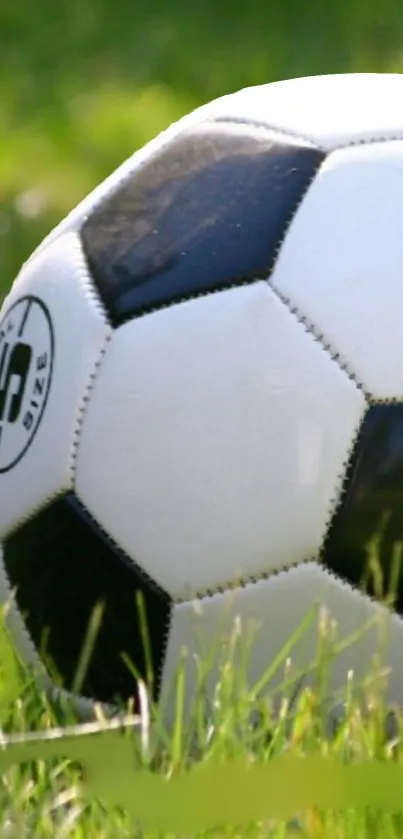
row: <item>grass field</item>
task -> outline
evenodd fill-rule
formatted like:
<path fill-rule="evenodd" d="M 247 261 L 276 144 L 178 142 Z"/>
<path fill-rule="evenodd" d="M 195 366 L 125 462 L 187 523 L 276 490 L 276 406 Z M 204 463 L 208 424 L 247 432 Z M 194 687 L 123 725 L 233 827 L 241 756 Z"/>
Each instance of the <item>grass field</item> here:
<path fill-rule="evenodd" d="M 124 739 L 113 754 L 104 731 L 105 748 L 91 757 L 91 747 L 76 735 L 77 752 L 59 750 L 59 758 L 29 760 L 29 752 L 19 756 L 20 764 L 4 770 L 0 750 L 0 837 L 24 839 L 65 839 L 97 839 L 188 836 L 237 837 L 285 839 L 311 837 L 396 839 L 402 835 L 403 815 L 390 811 L 390 789 L 382 789 L 369 778 L 353 788 L 353 781 L 342 791 L 325 780 L 334 761 L 342 767 L 385 765 L 402 770 L 394 801 L 394 810 L 401 806 L 400 784 L 403 780 L 402 720 L 398 709 L 387 709 L 383 697 L 388 676 L 375 649 L 372 671 L 360 686 L 350 673 L 344 689 L 329 703 L 327 684 L 331 663 L 341 644 L 355 643 L 353 637 L 336 641 L 330 616 L 320 610 L 308 619 L 317 621 L 318 639 L 316 656 L 312 663 L 313 678 L 310 686 L 299 690 L 300 677 L 292 662 L 292 647 L 279 652 L 277 662 L 270 662 L 283 676 L 276 691 L 257 699 L 255 685 L 248 684 L 241 668 L 233 664 L 243 638 L 238 626 L 222 646 L 221 677 L 208 713 L 201 693 L 189 717 L 182 714 L 183 671 L 179 669 L 176 687 L 177 711 L 174 726 L 167 732 L 158 710 L 149 706 L 144 691 L 141 715 L 141 736 L 136 737 L 128 762 Z M 56 709 L 42 693 L 14 655 L 3 632 L 1 645 L 0 720 L 3 736 L 39 732 L 46 736 L 57 726 L 73 725 L 76 721 L 71 708 Z M 308 787 L 308 802 L 312 805 L 335 799 L 335 807 L 311 806 L 300 809 L 297 802 L 305 800 L 293 773 L 280 790 L 278 802 L 267 787 L 267 811 L 264 787 L 241 783 L 233 789 L 209 781 L 209 773 L 226 764 L 268 768 L 283 756 L 300 759 L 319 757 L 326 762 L 314 772 Z M 172 803 L 167 807 L 170 789 L 141 786 L 142 772 L 172 784 L 196 768 L 205 770 L 194 805 L 188 795 L 179 795 L 172 785 Z M 288 813 L 285 819 L 269 817 L 273 812 Z M 167 813 L 167 829 L 163 831 L 164 817 L 158 808 Z M 99 726 L 106 722 L 98 708 Z M 379 807 L 388 800 L 386 813 Z"/>

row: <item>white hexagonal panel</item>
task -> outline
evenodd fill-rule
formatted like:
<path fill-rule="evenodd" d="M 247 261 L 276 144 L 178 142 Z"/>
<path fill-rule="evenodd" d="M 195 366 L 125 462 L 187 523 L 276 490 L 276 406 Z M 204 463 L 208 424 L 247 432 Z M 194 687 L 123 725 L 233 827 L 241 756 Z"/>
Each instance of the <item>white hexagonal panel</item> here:
<path fill-rule="evenodd" d="M 318 658 L 320 609 L 327 608 L 327 644 L 340 644 L 340 653 L 327 663 L 327 696 L 342 700 L 350 670 L 354 675 L 354 685 L 358 688 L 361 681 L 375 672 L 376 655 L 381 656 L 383 668 L 390 667 L 388 695 L 391 702 L 401 704 L 403 693 L 401 678 L 401 651 L 403 639 L 403 620 L 331 575 L 315 563 L 306 564 L 230 592 L 216 594 L 198 601 L 179 604 L 174 607 L 163 673 L 161 702 L 167 716 L 171 717 L 175 707 L 174 693 L 176 672 L 185 647 L 188 651 L 186 677 L 185 700 L 187 709 L 195 696 L 198 660 L 210 662 L 206 687 L 211 698 L 227 654 L 223 645 L 237 632 L 241 634 L 236 661 L 244 662 L 245 644 L 248 650 L 246 675 L 252 688 L 267 673 L 286 645 L 290 645 L 278 668 L 274 668 L 264 685 L 264 691 L 269 692 L 282 684 L 285 677 L 285 658 L 291 658 L 291 675 L 305 678 L 296 680 L 295 686 L 317 683 L 318 673 L 314 671 Z M 240 670 L 242 680 L 244 671 L 242 663 Z"/>
<path fill-rule="evenodd" d="M 401 321 L 403 304 L 403 142 L 396 141 L 345 149 L 332 153 L 322 166 L 293 220 L 279 254 L 277 263 L 269 282 L 316 328 L 371 395 L 379 399 L 403 399 L 403 333 Z"/>
<path fill-rule="evenodd" d="M 220 586 L 233 579 L 258 576 L 317 555 L 331 509 L 338 493 L 348 453 L 365 408 L 364 395 L 280 301 L 264 281 L 194 299 L 128 322 L 115 331 L 93 388 L 81 432 L 78 451 L 76 489 L 84 504 L 117 543 L 175 598 Z"/>
<path fill-rule="evenodd" d="M 72 486 L 76 436 L 86 393 L 111 331 L 87 272 L 78 237 L 74 234 L 67 234 L 54 242 L 23 268 L 4 303 L 0 316 L 0 537 L 4 535 L 49 499 Z"/>
<path fill-rule="evenodd" d="M 322 75 L 284 80 L 260 86 L 251 87 L 218 99 L 203 109 L 203 115 L 209 113 L 222 118 L 263 123 L 276 131 L 288 133 L 308 140 L 327 151 L 352 143 L 397 138 L 403 138 L 403 114 L 400 105 L 403 94 L 403 74 L 360 73 Z"/>

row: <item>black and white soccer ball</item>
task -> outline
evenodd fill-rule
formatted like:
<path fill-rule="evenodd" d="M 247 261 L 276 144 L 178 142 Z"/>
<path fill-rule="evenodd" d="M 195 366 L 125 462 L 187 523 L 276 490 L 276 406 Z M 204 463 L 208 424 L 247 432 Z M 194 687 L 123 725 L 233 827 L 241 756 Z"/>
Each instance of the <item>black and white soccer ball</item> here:
<path fill-rule="evenodd" d="M 146 663 L 135 592 L 143 593 L 155 677 L 155 697 L 161 699 L 170 688 L 182 647 L 219 638 L 224 619 L 259 626 L 249 658 L 250 680 L 261 675 L 315 603 L 325 603 L 345 637 L 383 610 L 386 628 L 385 663 L 390 666 L 389 697 L 403 697 L 403 584 L 398 587 L 395 610 L 388 611 L 360 589 L 370 537 L 383 525 L 383 579 L 389 580 L 393 543 L 403 538 L 403 76 L 367 74 L 305 78 L 245 90 L 218 100 L 185 117 L 129 159 L 56 228 L 23 267 L 2 307 L 0 321 L 0 584 L 2 602 L 12 602 L 7 618 L 19 652 L 51 684 L 40 654 L 45 630 L 47 652 L 70 690 L 92 610 L 99 599 L 106 604 L 102 625 L 82 690 L 82 699 L 109 703 L 134 695 L 134 679 L 121 653 L 145 676 Z M 347 647 L 332 664 L 331 686 L 341 687 L 351 669 L 359 679 L 370 667 L 376 640 L 376 628 Z M 315 656 L 317 629 L 313 624 L 296 645 L 292 659 L 303 671 Z M 189 655 L 187 686 L 191 695 L 196 665 Z"/>

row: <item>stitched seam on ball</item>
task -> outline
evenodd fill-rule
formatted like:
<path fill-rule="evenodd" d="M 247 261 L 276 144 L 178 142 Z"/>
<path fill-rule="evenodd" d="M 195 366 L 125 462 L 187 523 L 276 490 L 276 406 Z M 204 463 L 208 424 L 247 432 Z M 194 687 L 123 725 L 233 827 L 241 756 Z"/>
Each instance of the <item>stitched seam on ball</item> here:
<path fill-rule="evenodd" d="M 117 183 L 113 185 L 108 193 L 101 198 L 97 202 L 82 220 L 81 226 L 107 201 L 115 195 L 117 191 L 124 187 L 133 176 L 144 167 L 151 163 L 154 157 L 165 151 L 166 147 L 175 142 L 189 132 L 205 126 L 211 123 L 225 123 L 255 127 L 294 140 L 298 140 L 311 147 L 323 152 L 326 157 L 329 152 L 315 143 L 311 138 L 280 128 L 274 128 L 265 122 L 251 121 L 247 119 L 227 117 L 219 118 L 207 113 L 201 114 L 199 120 L 188 119 L 196 112 L 192 112 L 183 118 L 183 124 L 180 128 L 181 119 L 160 133 L 161 138 L 166 134 L 164 140 L 158 148 L 153 148 L 145 158 L 128 170 Z M 143 149 L 134 151 L 133 156 Z M 157 135 L 151 142 L 159 139 Z M 178 131 L 171 130 L 178 126 Z"/>
<path fill-rule="evenodd" d="M 140 579 L 149 589 L 153 589 L 158 596 L 163 597 L 169 607 L 169 611 L 167 624 L 164 629 L 164 640 L 162 646 L 161 655 L 159 659 L 157 672 L 153 674 L 155 682 L 155 687 L 160 690 L 162 682 L 164 665 L 167 647 L 169 640 L 172 617 L 172 612 L 173 600 L 169 595 L 135 560 L 131 558 L 117 542 L 104 529 L 100 523 L 90 512 L 80 498 L 76 496 L 76 499 L 82 509 L 95 526 L 103 535 L 105 540 L 130 568 L 137 573 Z"/>
<path fill-rule="evenodd" d="M 143 567 L 138 564 L 114 539 L 103 527 L 98 520 L 92 515 L 79 495 L 73 493 L 75 501 L 78 503 L 82 510 L 100 532 L 112 549 L 120 555 L 125 563 L 136 571 L 147 586 L 154 589 L 156 593 L 164 597 L 167 601 L 172 602 L 169 594 L 145 571 Z"/>
<path fill-rule="evenodd" d="M 28 511 L 18 517 L 9 527 L 5 528 L 2 534 L 3 543 L 18 530 L 23 525 L 34 517 L 51 503 L 52 503 L 58 499 L 64 497 L 66 493 L 66 489 L 58 489 L 56 492 L 48 493 L 42 497 L 38 503 L 30 507 Z"/>
<path fill-rule="evenodd" d="M 343 503 L 346 489 L 349 482 L 349 472 L 354 455 L 356 446 L 369 406 L 367 402 L 359 422 L 351 439 L 350 445 L 346 456 L 342 464 L 342 469 L 339 474 L 339 479 L 335 489 L 335 493 L 330 503 L 329 508 L 328 515 L 325 521 L 325 527 L 322 542 L 319 553 L 319 559 L 322 565 L 331 573 L 331 569 L 323 559 L 326 547 L 329 537 L 329 533 L 333 522 L 337 514 Z M 335 573 L 335 578 L 339 579 Z"/>
<path fill-rule="evenodd" d="M 382 608 L 386 610 L 393 621 L 397 622 L 401 627 L 402 621 L 402 617 L 395 611 L 387 607 L 385 603 L 377 600 L 375 596 L 370 594 L 360 587 L 352 585 L 345 577 L 339 576 L 330 568 L 321 561 L 318 565 L 332 580 L 340 584 L 344 587 L 357 594 L 361 597 L 375 606 L 379 610 Z"/>
<path fill-rule="evenodd" d="M 363 394 L 368 406 L 375 404 L 383 404 L 388 405 L 402 403 L 403 393 L 394 396 L 386 397 L 375 397 L 365 386 L 357 376 L 355 372 L 349 367 L 348 363 L 331 342 L 327 340 L 323 332 L 307 317 L 303 314 L 297 305 L 296 305 L 274 285 L 271 279 L 273 272 L 266 278 L 257 278 L 255 282 L 262 282 L 266 283 L 275 295 L 304 329 L 331 359 L 347 376 Z M 282 242 L 279 247 L 279 253 L 282 246 Z"/>
<path fill-rule="evenodd" d="M 347 454 L 341 465 L 337 478 L 334 494 L 329 502 L 329 508 L 324 524 L 322 541 L 316 555 L 307 557 L 284 566 L 276 566 L 267 571 L 263 571 L 252 575 L 241 575 L 233 580 L 224 582 L 214 587 L 196 590 L 192 596 L 187 595 L 181 598 L 175 598 L 174 603 L 178 604 L 187 603 L 227 592 L 253 585 L 265 580 L 269 580 L 281 574 L 287 574 L 292 570 L 300 567 L 305 564 L 314 563 L 325 569 L 328 573 L 332 573 L 331 569 L 322 561 L 322 557 L 328 536 L 330 527 L 336 514 L 342 503 L 345 489 L 348 482 L 348 471 L 354 455 L 356 443 L 360 433 L 368 407 L 367 403 L 353 435 Z M 334 579 L 339 579 L 343 582 L 348 582 L 334 574 Z"/>
<path fill-rule="evenodd" d="M 170 599 L 170 604 L 169 617 L 165 628 L 162 647 L 162 653 L 159 660 L 158 671 L 154 674 L 154 688 L 157 692 L 156 699 L 158 701 L 160 697 L 164 679 L 164 671 L 168 647 L 170 640 L 173 616 L 173 611 L 175 603 L 171 597 Z"/>
<path fill-rule="evenodd" d="M 345 148 L 382 143 L 403 141 L 403 131 L 394 132 L 389 135 L 384 134 L 380 136 L 357 137 L 339 141 L 336 145 L 329 147 L 304 134 L 292 129 L 284 128 L 279 125 L 274 125 L 263 120 L 257 120 L 239 117 L 217 117 L 212 119 L 216 122 L 232 122 L 236 124 L 244 124 L 253 126 L 259 128 L 264 128 L 274 133 L 291 139 L 308 143 L 313 147 L 325 153 L 326 157 L 337 151 Z"/>
<path fill-rule="evenodd" d="M 338 510 L 342 504 L 346 485 L 348 481 L 348 472 L 354 452 L 355 447 L 366 412 L 371 403 L 371 397 L 362 384 L 341 357 L 325 339 L 323 334 L 313 323 L 303 316 L 297 307 L 271 284 L 269 278 L 268 284 L 274 293 L 301 325 L 313 338 L 331 359 L 348 377 L 365 398 L 365 407 L 353 435 L 347 455 L 341 466 L 334 496 L 330 501 L 328 512 L 325 522 L 324 536 L 319 554 L 320 559 L 322 558 L 326 541 L 331 525 Z"/>
<path fill-rule="evenodd" d="M 162 682 L 163 672 L 165 657 L 169 639 L 172 617 L 173 598 L 156 581 L 133 559 L 125 551 L 102 526 L 98 520 L 93 516 L 81 499 L 75 494 L 75 499 L 85 514 L 93 523 L 98 531 L 102 534 L 106 542 L 109 544 L 113 551 L 117 553 L 125 564 L 136 572 L 144 585 L 153 590 L 156 594 L 164 599 L 169 607 L 169 612 L 167 624 L 164 630 L 164 638 L 158 670 L 154 675 L 156 688 L 160 689 Z M 84 698 L 89 700 L 89 696 Z"/>
<path fill-rule="evenodd" d="M 72 439 L 70 453 L 69 472 L 73 489 L 75 484 L 76 470 L 80 440 L 80 436 L 84 423 L 87 410 L 90 400 L 91 394 L 93 390 L 104 358 L 113 333 L 106 336 L 102 347 L 94 364 L 92 371 L 89 376 L 88 381 L 79 406 L 77 412 L 75 424 L 72 435 Z"/>
<path fill-rule="evenodd" d="M 197 292 L 192 292 L 162 303 L 151 305 L 120 320 L 117 328 L 127 323 L 157 312 L 165 310 L 180 304 L 207 297 L 220 293 L 252 285 L 258 282 L 262 282 L 267 283 L 275 268 L 281 248 L 286 238 L 291 224 L 323 164 L 325 160 L 321 160 L 302 190 L 290 212 L 289 216 L 285 221 L 282 235 L 274 252 L 271 263 L 268 267 L 268 271 L 267 276 L 263 278 L 258 276 L 241 277 L 235 280 L 231 283 L 225 282 L 219 284 L 215 287 Z M 272 290 L 277 293 L 275 289 Z"/>
<path fill-rule="evenodd" d="M 243 118 L 244 117 L 228 116 L 217 117 L 211 116 L 208 121 L 221 124 L 226 124 L 243 125 L 265 130 L 269 133 L 274 134 L 279 139 L 283 138 L 303 143 L 304 147 L 308 146 L 322 152 L 326 155 L 331 152 L 316 142 L 313 138 L 292 129 L 283 128 L 279 126 L 275 127 L 263 120 Z"/>
<path fill-rule="evenodd" d="M 116 328 L 118 329 L 127 323 L 136 321 L 142 318 L 171 308 L 175 306 L 205 298 L 213 295 L 247 286 L 252 285 L 258 282 L 266 282 L 266 279 L 263 280 L 258 277 L 245 278 L 231 283 L 227 283 L 209 289 L 198 292 L 193 292 L 189 294 L 178 297 L 160 304 L 151 305 L 121 319 Z"/>
<path fill-rule="evenodd" d="M 209 588 L 195 590 L 194 595 L 175 598 L 174 604 L 190 603 L 211 597 L 217 594 L 222 594 L 256 584 L 262 581 L 271 579 L 282 574 L 287 574 L 292 570 L 300 567 L 305 564 L 314 563 L 323 569 L 337 580 L 350 586 L 353 590 L 357 590 L 345 579 L 336 575 L 322 559 L 331 525 L 343 501 L 344 492 L 349 479 L 348 473 L 354 454 L 356 444 L 369 406 L 367 402 L 355 430 L 346 456 L 342 463 L 335 489 L 335 493 L 330 500 L 328 512 L 326 517 L 323 531 L 324 533 L 321 544 L 316 555 L 301 559 L 285 566 L 275 567 L 267 571 L 263 571 L 253 575 L 241 575 L 234 580 L 224 582 L 219 585 Z M 367 595 L 369 599 L 376 600 Z"/>
<path fill-rule="evenodd" d="M 291 300 L 276 288 L 268 277 L 266 281 L 268 285 L 273 292 L 290 313 L 304 329 L 331 359 L 346 375 L 364 395 L 368 403 L 370 400 L 370 394 L 366 389 L 362 382 L 358 379 L 355 373 L 349 366 L 347 362 L 326 338 L 323 332 L 308 318 L 299 309 Z"/>
<path fill-rule="evenodd" d="M 317 567 L 318 573 L 322 573 L 341 586 L 357 594 L 368 602 L 372 603 L 377 609 L 384 605 L 371 595 L 361 588 L 353 586 L 348 580 L 336 574 L 327 566 L 316 558 L 299 561 L 256 577 L 251 576 L 238 581 L 238 583 L 223 584 L 211 589 L 203 589 L 196 591 L 193 595 L 181 598 L 175 599 L 174 606 L 182 606 L 197 607 L 205 601 L 212 600 L 215 596 L 226 595 L 230 595 L 244 589 L 251 588 L 263 581 L 278 577 L 282 575 L 286 576 L 293 570 L 298 569 L 307 564 L 313 564 Z M 391 618 L 401 623 L 401 619 L 394 611 L 389 611 Z"/>
<path fill-rule="evenodd" d="M 46 493 L 39 501 L 23 514 L 19 516 L 3 533 L 3 539 L 8 537 L 36 515 L 49 504 L 62 497 L 74 487 L 75 469 L 80 432 L 83 424 L 86 408 L 101 364 L 109 342 L 113 336 L 113 329 L 110 324 L 107 313 L 88 272 L 84 255 L 79 238 L 74 233 L 74 246 L 76 251 L 78 267 L 76 271 L 86 298 L 91 306 L 104 321 L 109 330 L 89 378 L 87 385 L 77 410 L 77 416 L 72 434 L 72 439 L 67 470 L 69 477 L 68 486 L 62 486 L 55 491 Z"/>
<path fill-rule="evenodd" d="M 256 574 L 239 575 L 214 586 L 191 590 L 186 595 L 174 598 L 173 602 L 174 606 L 195 602 L 207 598 L 213 597 L 219 594 L 226 594 L 231 592 L 235 592 L 239 589 L 243 589 L 263 581 L 269 580 L 282 574 L 288 574 L 291 570 L 299 568 L 303 565 L 311 563 L 315 563 L 319 564 L 317 556 L 312 555 L 283 566 L 275 566 L 266 571 L 262 571 Z"/>
<path fill-rule="evenodd" d="M 79 267 L 76 272 L 87 301 L 103 321 L 108 330 L 88 378 L 87 384 L 81 397 L 77 410 L 75 424 L 72 435 L 69 463 L 69 472 L 72 486 L 74 487 L 80 436 L 91 395 L 110 341 L 113 336 L 113 330 L 106 310 L 91 278 L 80 241 L 77 237 L 76 244 L 79 262 Z"/>

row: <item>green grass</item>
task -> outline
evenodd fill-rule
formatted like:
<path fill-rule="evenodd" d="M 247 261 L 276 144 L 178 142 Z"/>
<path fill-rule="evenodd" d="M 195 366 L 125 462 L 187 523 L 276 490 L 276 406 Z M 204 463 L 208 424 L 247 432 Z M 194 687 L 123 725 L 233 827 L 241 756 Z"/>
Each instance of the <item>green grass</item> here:
<path fill-rule="evenodd" d="M 106 839 L 132 837 L 170 839 L 175 836 L 248 837 L 281 839 L 330 837 L 334 839 L 389 838 L 402 836 L 403 815 L 365 810 L 361 802 L 379 801 L 371 790 L 371 780 L 360 788 L 355 809 L 351 806 L 355 793 L 347 794 L 348 807 L 336 810 L 312 807 L 293 813 L 292 802 L 298 792 L 292 782 L 282 792 L 288 816 L 285 820 L 270 817 L 271 802 L 267 816 L 261 794 L 255 821 L 237 824 L 243 812 L 253 812 L 256 789 L 242 790 L 228 802 L 218 786 L 213 787 L 213 809 L 201 783 L 194 810 L 194 828 L 204 824 L 207 830 L 175 830 L 175 825 L 193 825 L 190 798 L 178 795 L 167 813 L 167 831 L 161 831 L 159 808 L 165 807 L 170 788 L 161 785 L 144 792 L 144 772 L 156 780 L 170 779 L 172 785 L 196 768 L 205 772 L 205 777 L 221 766 L 239 764 L 270 768 L 282 756 L 301 758 L 321 757 L 326 763 L 311 785 L 311 803 L 324 801 L 321 785 L 333 761 L 347 768 L 364 763 L 373 767 L 377 763 L 403 768 L 401 737 L 403 718 L 398 709 L 387 708 L 384 699 L 387 676 L 375 649 L 373 669 L 359 686 L 351 673 L 342 692 L 331 700 L 344 705 L 343 715 L 337 714 L 337 725 L 329 723 L 328 670 L 341 645 L 354 644 L 354 637 L 337 642 L 330 617 L 322 608 L 312 613 L 262 676 L 262 684 L 277 669 L 281 677 L 277 691 L 259 696 L 258 685 L 247 684 L 246 671 L 248 646 L 251 641 L 236 623 L 231 636 L 220 640 L 221 657 L 220 678 L 211 704 L 207 706 L 202 688 L 198 693 L 191 714 L 183 715 L 183 693 L 184 667 L 179 666 L 175 686 L 176 718 L 168 732 L 160 713 L 148 703 L 146 690 L 141 716 L 143 737 L 133 739 L 133 765 L 124 755 L 122 739 L 115 756 L 105 737 L 104 753 L 97 753 L 90 764 L 90 750 L 76 733 L 77 760 L 59 759 L 27 761 L 3 771 L 0 787 L 0 837 L 48 839 Z M 71 708 L 53 708 L 11 650 L 3 630 L 0 652 L 0 726 L 4 734 L 48 733 L 58 726 L 76 722 Z M 297 691 L 300 675 L 292 666 L 292 645 L 312 620 L 317 621 L 317 651 L 311 667 L 311 685 Z M 199 686 L 203 686 L 210 658 L 198 659 Z M 225 824 L 216 824 L 209 811 L 221 812 L 227 813 Z M 393 732 L 385 722 L 393 709 Z M 129 803 L 129 811 L 115 805 Z M 98 708 L 98 718 L 102 727 L 102 712 Z M 342 800 L 335 787 L 336 803 Z"/>

